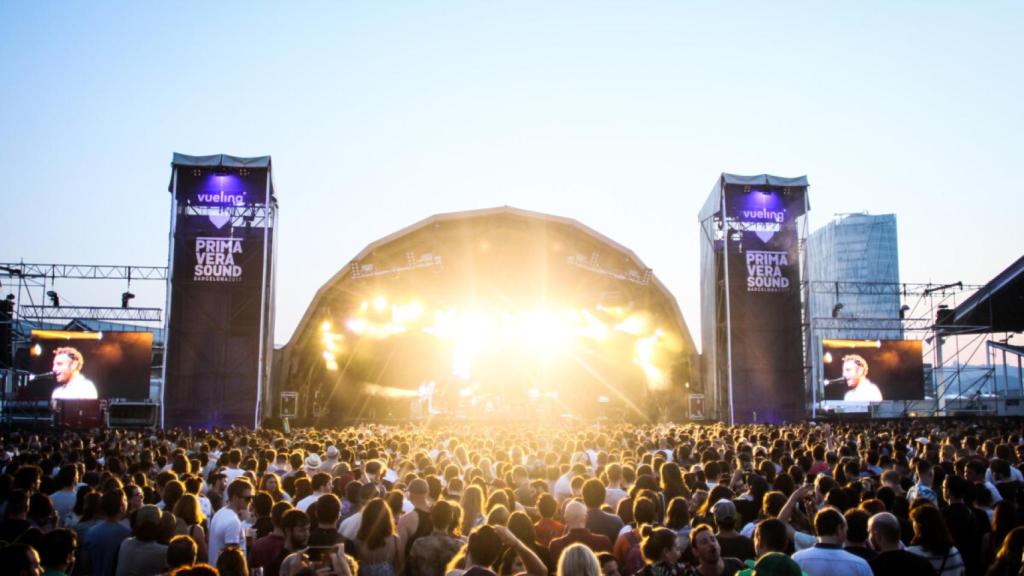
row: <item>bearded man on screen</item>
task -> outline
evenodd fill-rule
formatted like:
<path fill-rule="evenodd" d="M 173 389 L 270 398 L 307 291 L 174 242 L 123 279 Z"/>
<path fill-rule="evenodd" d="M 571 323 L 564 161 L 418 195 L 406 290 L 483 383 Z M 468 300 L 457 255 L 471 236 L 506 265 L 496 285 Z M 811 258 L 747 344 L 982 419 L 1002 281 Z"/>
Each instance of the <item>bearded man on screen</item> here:
<path fill-rule="evenodd" d="M 875 402 L 882 402 L 883 398 L 880 389 L 867 378 L 868 366 L 863 357 L 855 354 L 843 356 L 843 367 L 842 376 L 848 386 L 844 396 L 844 401 Z"/>
<path fill-rule="evenodd" d="M 54 379 L 58 382 L 58 387 L 54 389 L 51 396 L 51 400 L 86 399 L 98 399 L 97 387 L 80 372 L 84 366 L 84 358 L 78 350 L 72 347 L 62 347 L 55 350 L 52 368 Z"/>

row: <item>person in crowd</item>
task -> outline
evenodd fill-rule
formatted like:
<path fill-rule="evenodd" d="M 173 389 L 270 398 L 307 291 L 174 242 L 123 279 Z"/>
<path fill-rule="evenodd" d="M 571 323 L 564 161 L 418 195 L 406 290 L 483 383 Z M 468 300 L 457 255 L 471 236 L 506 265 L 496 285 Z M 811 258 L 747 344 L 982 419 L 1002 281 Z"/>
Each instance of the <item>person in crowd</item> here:
<path fill-rule="evenodd" d="M 103 518 L 102 522 L 92 527 L 85 535 L 84 545 L 87 551 L 93 572 L 97 576 L 114 576 L 119 549 L 122 543 L 131 536 L 131 529 L 120 523 L 127 508 L 127 502 L 124 492 L 119 486 L 106 491 L 101 498 L 100 507 Z"/>
<path fill-rule="evenodd" d="M 644 524 L 641 530 L 642 541 L 640 547 L 644 562 L 639 569 L 629 573 L 641 576 L 671 576 L 683 573 L 680 562 L 681 552 L 675 533 L 667 528 L 657 527 L 650 524 Z"/>
<path fill-rule="evenodd" d="M 217 560 L 216 569 L 220 576 L 249 576 L 246 556 L 244 551 L 239 545 L 229 544 L 222 548 Z"/>
<path fill-rule="evenodd" d="M 14 543 L 0 549 L 0 566 L 4 566 L 4 572 L 13 576 L 41 576 L 43 572 L 38 552 L 32 546 L 22 543 Z"/>
<path fill-rule="evenodd" d="M 931 563 L 921 556 L 908 551 L 903 548 L 901 540 L 901 525 L 898 519 L 892 514 L 888 512 L 880 512 L 870 517 L 868 525 L 869 540 L 877 555 L 868 562 L 875 576 L 904 576 L 908 574 L 920 574 L 926 576 L 934 576 L 936 572 Z"/>
<path fill-rule="evenodd" d="M 604 552 L 597 554 L 600 571 L 601 576 L 623 576 L 623 572 L 620 570 L 619 565 L 613 554 Z"/>
<path fill-rule="evenodd" d="M 633 511 L 634 525 L 619 535 L 613 546 L 613 554 L 621 568 L 628 574 L 633 574 L 642 568 L 645 563 L 641 545 L 643 537 L 642 532 L 646 526 L 655 526 L 657 522 L 657 503 L 649 497 L 639 497 L 633 500 Z"/>
<path fill-rule="evenodd" d="M 393 576 L 401 572 L 403 553 L 395 529 L 392 514 L 385 500 L 378 497 L 370 500 L 364 509 L 360 528 L 354 541 L 355 557 L 360 567 L 360 574 L 379 576 Z"/>
<path fill-rule="evenodd" d="M 273 529 L 271 533 L 258 539 L 253 543 L 251 556 L 253 568 L 262 568 L 265 576 L 277 576 L 284 557 L 288 555 L 287 548 L 289 536 L 285 532 L 283 525 L 285 514 L 294 509 L 290 502 L 281 501 L 274 504 L 271 514 Z M 292 521 L 301 524 L 301 522 L 296 516 Z M 293 552 L 302 547 L 296 547 Z M 308 515 L 306 519 L 308 525 Z"/>
<path fill-rule="evenodd" d="M 428 535 L 419 537 L 412 544 L 406 560 L 406 564 L 410 576 L 443 576 L 445 568 L 461 549 L 463 542 L 450 534 L 450 528 L 456 522 L 455 505 L 444 500 L 440 500 L 435 503 L 430 512 L 430 524 L 433 531 Z"/>
<path fill-rule="evenodd" d="M 404 554 L 408 555 L 415 540 L 421 537 L 431 534 L 433 530 L 430 517 L 429 487 L 427 481 L 421 478 L 416 478 L 409 485 L 409 501 L 414 508 L 400 517 L 397 524 L 400 544 Z"/>
<path fill-rule="evenodd" d="M 217 565 L 222 550 L 229 545 L 234 545 L 240 547 L 244 556 L 246 548 L 246 540 L 243 525 L 243 520 L 248 520 L 250 508 L 253 498 L 253 486 L 247 479 L 237 478 L 228 485 L 227 496 L 227 503 L 219 510 L 215 514 L 210 522 L 208 553 L 210 564 Z"/>
<path fill-rule="evenodd" d="M 167 547 L 166 562 L 167 572 L 171 573 L 178 569 L 191 567 L 195 564 L 199 555 L 197 543 L 193 538 L 187 535 L 177 535 L 172 538 Z"/>
<path fill-rule="evenodd" d="M 830 506 L 818 511 L 814 518 L 814 528 L 817 534 L 817 542 L 813 547 L 794 553 L 792 557 L 802 570 L 813 576 L 847 575 L 852 576 L 871 576 L 872 572 L 868 562 L 862 558 L 843 550 L 843 545 L 846 541 L 847 529 L 846 520 L 842 513 Z"/>
<path fill-rule="evenodd" d="M 331 493 L 331 482 L 332 478 L 329 473 L 321 472 L 317 472 L 313 474 L 311 482 L 312 491 L 309 495 L 298 501 L 295 505 L 296 509 L 306 512 L 311 505 L 321 496 Z"/>
<path fill-rule="evenodd" d="M 175 535 L 189 535 L 197 545 L 200 558 L 208 558 L 208 553 L 206 542 L 206 532 L 203 526 L 207 520 L 201 510 L 198 498 L 193 494 L 184 494 L 177 502 L 173 510 L 173 515 L 175 519 Z"/>
<path fill-rule="evenodd" d="M 691 546 L 697 563 L 694 569 L 699 576 L 730 576 L 744 568 L 743 562 L 734 557 L 723 557 L 717 539 L 711 526 L 706 524 L 700 524 L 691 531 Z"/>
<path fill-rule="evenodd" d="M 586 528 L 588 509 L 583 502 L 573 500 L 568 503 L 565 511 L 566 535 L 552 540 L 549 545 L 549 551 L 552 559 L 560 557 L 563 550 L 571 544 L 580 543 L 585 545 L 595 552 L 612 552 L 612 544 L 605 535 L 593 533 Z"/>
<path fill-rule="evenodd" d="M 876 556 L 876 552 L 868 545 L 868 523 L 870 516 L 867 512 L 859 509 L 851 508 L 844 515 L 847 527 L 846 534 L 846 540 L 844 544 L 843 549 L 848 552 L 864 559 L 869 562 Z"/>
<path fill-rule="evenodd" d="M 334 546 L 341 543 L 341 536 L 337 531 L 341 506 L 340 500 L 332 492 L 319 497 L 314 506 L 309 509 L 316 512 L 310 515 L 315 524 L 310 530 L 309 546 Z"/>
<path fill-rule="evenodd" d="M 563 536 L 565 529 L 565 525 L 554 518 L 557 511 L 557 503 L 554 497 L 549 493 L 545 493 L 540 495 L 537 501 L 537 510 L 540 515 L 540 519 L 535 522 L 534 527 L 538 542 L 542 545 L 549 546 L 552 539 Z"/>
<path fill-rule="evenodd" d="M 46 533 L 42 538 L 38 552 L 43 572 L 45 576 L 67 576 L 72 573 L 75 563 L 77 543 L 77 537 L 74 531 L 64 528 L 58 528 Z"/>
<path fill-rule="evenodd" d="M 602 574 L 600 565 L 597 557 L 593 551 L 588 547 L 579 543 L 573 543 L 564 550 L 559 558 L 556 575 L 561 576 L 599 576 Z"/>
<path fill-rule="evenodd" d="M 145 505 L 136 512 L 131 537 L 124 540 L 121 544 L 117 554 L 116 576 L 147 576 L 164 572 L 166 562 L 167 546 L 159 542 L 164 515 L 169 513 L 163 511 L 154 505 Z"/>
<path fill-rule="evenodd" d="M 259 486 L 259 491 L 269 493 L 275 503 L 283 500 L 287 501 L 291 501 L 291 497 L 282 490 L 280 478 L 276 473 L 268 471 L 261 478 Z"/>
<path fill-rule="evenodd" d="M 911 546 L 906 549 L 911 552 L 919 555 L 928 560 L 940 576 L 959 576 L 965 574 L 965 564 L 959 551 L 956 547 L 940 511 L 934 505 L 926 504 L 914 508 L 911 513 L 914 534 Z"/>
<path fill-rule="evenodd" d="M 732 500 L 722 499 L 715 503 L 712 508 L 712 513 L 718 530 L 716 534 L 716 538 L 721 549 L 721 554 L 725 557 L 734 557 L 742 561 L 754 559 L 755 555 L 754 545 L 751 539 L 738 533 L 737 529 L 738 515 L 736 506 Z"/>
<path fill-rule="evenodd" d="M 1016 576 L 1022 572 L 1022 556 L 1024 556 L 1024 526 L 1018 526 L 1011 531 L 1004 539 L 1002 545 L 997 553 L 994 561 L 986 572 L 986 576 Z"/>
<path fill-rule="evenodd" d="M 77 466 L 70 464 L 64 464 L 60 469 L 57 475 L 56 479 L 59 489 L 50 496 L 53 506 L 56 510 L 62 526 L 67 527 L 64 521 L 72 512 L 77 500 L 77 492 L 79 481 L 80 480 Z"/>
<path fill-rule="evenodd" d="M 584 482 L 582 489 L 583 500 L 587 508 L 587 521 L 586 526 L 591 532 L 605 536 L 609 542 L 615 542 L 624 525 L 623 520 L 616 515 L 604 511 L 600 508 L 605 505 L 606 493 L 605 487 L 598 478 L 590 478 Z"/>

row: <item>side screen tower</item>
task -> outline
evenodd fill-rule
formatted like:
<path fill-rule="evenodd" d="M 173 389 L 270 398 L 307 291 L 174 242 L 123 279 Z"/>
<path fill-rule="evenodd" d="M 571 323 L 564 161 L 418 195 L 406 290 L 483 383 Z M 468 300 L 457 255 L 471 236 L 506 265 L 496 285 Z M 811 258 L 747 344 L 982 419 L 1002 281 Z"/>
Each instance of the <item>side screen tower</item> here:
<path fill-rule="evenodd" d="M 167 303 L 166 352 L 164 357 L 161 417 L 162 426 L 259 426 L 261 415 L 267 413 L 266 401 L 271 367 L 274 300 L 274 257 L 277 204 L 272 179 L 270 157 L 241 158 L 225 155 L 191 156 L 174 154 L 170 190 L 172 196 Z"/>
<path fill-rule="evenodd" d="M 768 175 L 746 176 L 721 174 L 699 215 L 701 234 L 702 364 L 710 409 L 725 422 L 777 422 L 801 420 L 806 412 L 805 344 L 803 340 L 804 288 L 802 269 L 805 263 L 804 247 L 807 234 L 808 186 L 806 177 L 787 178 Z"/>

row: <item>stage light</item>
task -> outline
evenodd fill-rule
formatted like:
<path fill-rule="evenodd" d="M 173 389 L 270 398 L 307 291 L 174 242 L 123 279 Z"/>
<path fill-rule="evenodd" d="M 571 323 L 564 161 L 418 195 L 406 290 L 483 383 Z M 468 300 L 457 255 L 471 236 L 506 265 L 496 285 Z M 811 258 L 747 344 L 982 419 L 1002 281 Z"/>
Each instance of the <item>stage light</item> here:
<path fill-rule="evenodd" d="M 326 320 L 322 322 L 321 327 L 321 331 L 326 332 L 330 332 L 332 328 L 332 325 L 330 321 Z"/>
<path fill-rule="evenodd" d="M 906 318 L 906 313 L 910 310 L 910 306 L 905 304 L 900 308 L 899 313 L 899 317 L 901 320 Z"/>
<path fill-rule="evenodd" d="M 387 299 L 383 296 L 378 296 L 373 299 L 373 304 L 374 310 L 378 312 L 382 312 L 386 309 L 388 304 Z"/>
<path fill-rule="evenodd" d="M 541 395 L 540 390 L 534 387 L 528 390 L 528 394 L 529 398 L 534 399 L 534 400 L 539 399 Z"/>
<path fill-rule="evenodd" d="M 832 312 L 832 318 L 838 318 L 840 312 L 844 307 L 843 303 L 838 303 L 833 307 Z"/>
<path fill-rule="evenodd" d="M 128 291 L 122 293 L 121 298 L 121 307 L 125 309 L 129 308 L 129 301 L 135 298 L 134 294 Z"/>
<path fill-rule="evenodd" d="M 329 371 L 336 371 L 340 368 L 339 367 L 337 363 L 334 359 L 331 359 L 326 361 L 326 369 Z"/>
<path fill-rule="evenodd" d="M 58 294 L 55 291 L 51 290 L 46 292 L 46 294 L 49 298 L 52 306 L 59 308 L 60 306 L 60 299 Z"/>
<path fill-rule="evenodd" d="M 360 335 L 366 332 L 368 323 L 364 319 L 354 318 L 346 321 L 346 327 L 355 334 Z"/>
<path fill-rule="evenodd" d="M 823 363 L 828 364 L 832 363 L 833 359 L 831 352 L 825 352 L 823 356 Z"/>
<path fill-rule="evenodd" d="M 471 396 L 472 396 L 473 390 L 471 387 L 463 387 L 459 389 L 459 396 L 462 397 L 467 398 Z"/>
<path fill-rule="evenodd" d="M 636 336 L 646 331 L 647 325 L 646 320 L 638 315 L 634 314 L 624 320 L 615 327 L 616 330 L 625 333 Z"/>
<path fill-rule="evenodd" d="M 597 402 L 603 404 L 607 404 L 611 401 L 609 397 L 605 395 L 602 395 L 597 397 Z"/>
<path fill-rule="evenodd" d="M 34 356 L 40 356 L 42 353 L 42 348 L 40 344 L 37 343 L 31 347 L 31 355 Z"/>

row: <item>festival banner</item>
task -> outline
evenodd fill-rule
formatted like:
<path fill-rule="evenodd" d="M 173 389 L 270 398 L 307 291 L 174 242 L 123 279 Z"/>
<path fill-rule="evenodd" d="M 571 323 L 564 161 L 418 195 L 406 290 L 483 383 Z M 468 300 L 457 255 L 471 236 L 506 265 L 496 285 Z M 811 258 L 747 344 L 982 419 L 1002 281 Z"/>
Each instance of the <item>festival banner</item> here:
<path fill-rule="evenodd" d="M 735 418 L 737 422 L 797 420 L 802 416 L 804 409 L 803 362 L 801 322 L 799 241 L 797 219 L 805 213 L 805 188 L 727 185 L 725 191 L 726 217 L 730 234 L 728 264 L 733 377 L 733 402 Z"/>

